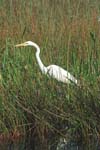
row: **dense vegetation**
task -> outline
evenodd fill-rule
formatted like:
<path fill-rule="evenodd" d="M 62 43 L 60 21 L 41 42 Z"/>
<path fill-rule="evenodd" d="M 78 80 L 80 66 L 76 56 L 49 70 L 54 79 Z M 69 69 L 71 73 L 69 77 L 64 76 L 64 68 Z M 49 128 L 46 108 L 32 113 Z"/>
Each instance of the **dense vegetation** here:
<path fill-rule="evenodd" d="M 92 135 L 98 137 L 100 132 L 100 60 L 100 22 L 97 21 L 100 13 L 100 1 L 98 0 L 93 1 L 87 0 L 82 1 L 80 0 L 75 1 L 63 0 L 28 0 L 30 1 L 23 0 L 19 1 L 15 0 L 1 0 L 0 3 L 0 134 L 7 134 L 11 132 L 18 132 L 25 134 L 29 133 L 40 140 L 40 143 L 48 143 L 50 138 L 53 137 L 52 143 L 62 136 L 68 139 L 75 137 L 74 139 L 84 139 L 87 141 Z M 80 81 L 80 87 L 76 87 L 74 84 L 68 85 L 58 82 L 53 79 L 47 77 L 40 72 L 35 56 L 35 49 L 28 47 L 19 49 L 14 47 L 14 45 L 28 40 L 31 40 L 37 43 L 41 48 L 41 59 L 45 65 L 56 64 L 66 69 Z"/>

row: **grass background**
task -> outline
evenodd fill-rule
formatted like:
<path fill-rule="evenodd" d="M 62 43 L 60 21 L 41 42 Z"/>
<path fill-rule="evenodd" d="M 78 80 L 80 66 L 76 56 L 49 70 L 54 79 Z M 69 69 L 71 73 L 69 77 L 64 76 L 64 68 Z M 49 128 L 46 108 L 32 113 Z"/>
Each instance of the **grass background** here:
<path fill-rule="evenodd" d="M 100 24 L 98 21 L 100 14 L 100 4 L 99 0 L 92 1 L 88 0 L 76 0 L 78 1 L 70 0 L 54 0 L 56 1 L 48 0 L 21 0 L 20 2 L 16 0 L 8 0 L 7 2 L 4 0 L 0 0 L 0 44 L 1 42 L 0 51 L 0 133 L 4 134 L 8 134 L 9 132 L 26 134 L 30 132 L 34 137 L 38 137 L 41 143 L 48 143 L 50 136 L 54 136 L 57 141 L 58 136 L 63 136 L 69 139 L 70 138 L 82 139 L 83 138 L 87 141 L 91 135 L 99 137 L 100 129 L 100 93 L 99 95 L 100 87 L 100 46 L 99 42 L 100 38 Z M 81 82 L 81 87 L 77 87 L 74 85 L 67 85 L 60 83 L 41 74 L 35 56 L 35 50 L 29 47 L 25 48 L 17 49 L 13 46 L 26 40 L 31 40 L 37 43 L 41 48 L 41 59 L 45 65 L 56 64 L 66 69 L 76 77 Z"/>

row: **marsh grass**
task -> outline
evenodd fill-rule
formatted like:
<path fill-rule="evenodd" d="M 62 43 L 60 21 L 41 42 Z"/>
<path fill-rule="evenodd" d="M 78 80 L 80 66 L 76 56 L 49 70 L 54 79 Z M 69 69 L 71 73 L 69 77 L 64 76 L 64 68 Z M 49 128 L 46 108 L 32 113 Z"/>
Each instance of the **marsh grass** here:
<path fill-rule="evenodd" d="M 4 1 L 0 1 L 0 25 L 0 39 L 1 43 L 0 54 L 0 133 L 9 133 L 18 130 L 20 133 L 25 134 L 29 133 L 39 138 L 42 143 L 49 142 L 45 140 L 52 135 L 57 140 L 59 135 L 67 138 L 75 136 L 76 139 L 84 138 L 86 140 L 92 135 L 99 136 L 100 130 L 100 93 L 99 95 L 100 87 L 100 79 L 99 75 L 100 71 L 100 46 L 99 42 L 100 36 L 100 23 L 96 21 L 99 13 L 99 1 L 95 2 L 85 0 L 84 2 L 82 1 L 56 1 L 44 0 L 22 1 L 18 2 L 9 0 L 8 2 Z M 41 58 L 44 64 L 48 65 L 53 63 L 61 66 L 66 69 L 76 77 L 80 82 L 80 87 L 76 87 L 74 84 L 68 85 L 64 84 L 42 75 L 37 64 L 35 56 L 35 50 L 31 47 L 16 49 L 14 45 L 23 41 L 26 41 L 31 40 L 37 43 L 41 48 Z"/>

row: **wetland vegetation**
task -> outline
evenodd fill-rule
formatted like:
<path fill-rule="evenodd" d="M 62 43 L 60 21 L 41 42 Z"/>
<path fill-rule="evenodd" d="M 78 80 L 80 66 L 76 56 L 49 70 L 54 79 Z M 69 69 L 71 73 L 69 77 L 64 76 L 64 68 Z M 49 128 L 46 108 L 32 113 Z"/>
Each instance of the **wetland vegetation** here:
<path fill-rule="evenodd" d="M 0 3 L 0 139 L 7 137 L 16 138 L 20 136 L 30 136 L 34 137 L 34 143 L 38 142 L 43 150 L 48 148 L 48 145 L 55 145 L 61 136 L 67 140 L 74 139 L 78 141 L 83 140 L 88 143 L 91 137 L 99 138 L 100 134 L 100 22 L 97 20 L 100 15 L 100 0 L 83 0 L 85 1 L 77 0 L 78 1 L 70 0 L 54 0 L 56 1 L 48 0 L 28 0 L 30 1 L 23 0 L 19 1 L 15 0 L 1 0 Z M 68 85 L 59 82 L 42 74 L 36 61 L 34 48 L 29 47 L 23 48 L 15 48 L 14 45 L 29 40 L 36 42 L 41 47 L 41 53 L 40 55 L 41 59 L 45 65 L 56 64 L 66 69 L 80 81 L 80 86 L 78 87 L 73 84 Z"/>

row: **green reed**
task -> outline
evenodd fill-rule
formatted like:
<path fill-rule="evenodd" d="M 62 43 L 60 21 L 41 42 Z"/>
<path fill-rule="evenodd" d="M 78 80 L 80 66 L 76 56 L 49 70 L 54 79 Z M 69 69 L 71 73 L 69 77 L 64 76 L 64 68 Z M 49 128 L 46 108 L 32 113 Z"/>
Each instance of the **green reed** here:
<path fill-rule="evenodd" d="M 5 1 L 1 1 L 0 13 L 1 17 L 0 23 L 1 23 L 0 29 L 1 35 L 0 39 L 1 43 L 0 54 L 0 111 L 0 133 L 6 133 L 17 130 L 24 134 L 30 133 L 31 134 L 35 132 L 42 143 L 51 133 L 54 137 L 63 136 L 70 137 L 68 135 L 87 139 L 91 133 L 92 134 L 98 136 L 100 124 L 99 119 L 100 109 L 100 95 L 99 97 L 100 83 L 99 75 L 100 69 L 100 56 L 99 51 L 100 47 L 99 43 L 100 31 L 99 33 L 100 24 L 97 20 L 99 12 L 99 1 L 96 3 L 90 2 L 86 5 L 87 0 L 83 2 L 68 1 L 64 0 L 63 1 L 35 0 L 15 2 L 9 0 L 8 6 Z M 41 59 L 45 65 L 53 64 L 53 63 L 61 66 L 66 69 L 80 81 L 80 87 L 76 87 L 74 84 L 67 85 L 54 80 L 42 74 L 41 73 L 35 57 L 35 49 L 30 47 L 24 48 L 15 48 L 14 45 L 26 40 L 31 40 L 37 43 L 41 48 L 41 53 L 40 55 Z M 93 5 L 93 8 L 89 7 Z"/>

